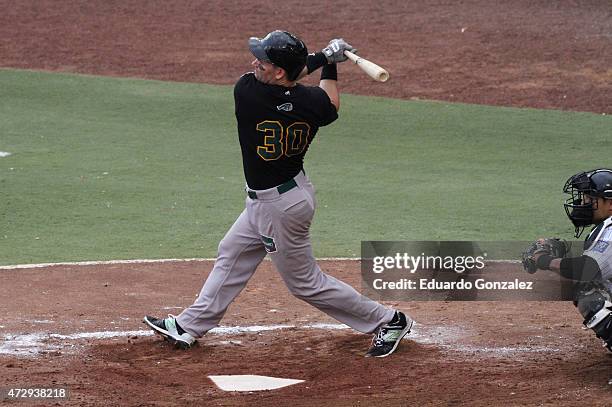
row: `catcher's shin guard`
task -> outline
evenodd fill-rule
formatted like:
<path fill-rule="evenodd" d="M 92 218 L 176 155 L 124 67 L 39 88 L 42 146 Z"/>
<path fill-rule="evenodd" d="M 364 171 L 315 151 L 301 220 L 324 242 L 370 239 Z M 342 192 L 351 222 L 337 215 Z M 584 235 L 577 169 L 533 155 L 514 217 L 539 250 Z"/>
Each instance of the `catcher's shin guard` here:
<path fill-rule="evenodd" d="M 577 305 L 579 310 L 585 319 L 584 322 L 585 327 L 591 329 L 595 332 L 596 336 L 604 341 L 604 345 L 608 350 L 612 351 L 612 302 L 608 293 L 602 290 L 594 290 L 579 298 Z"/>

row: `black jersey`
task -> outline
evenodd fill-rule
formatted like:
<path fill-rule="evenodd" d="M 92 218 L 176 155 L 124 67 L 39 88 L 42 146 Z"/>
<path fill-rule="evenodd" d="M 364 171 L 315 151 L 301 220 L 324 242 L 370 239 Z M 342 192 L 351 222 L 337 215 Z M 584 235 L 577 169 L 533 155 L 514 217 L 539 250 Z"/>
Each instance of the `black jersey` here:
<path fill-rule="evenodd" d="M 325 91 L 319 87 L 306 86 L 299 84 L 291 88 L 260 83 L 251 71 L 240 78 L 234 88 L 235 111 L 243 160 L 243 167 L 247 184 L 251 188 L 257 190 L 267 189 L 281 184 L 296 176 L 302 170 L 304 156 L 319 127 L 330 124 L 338 118 L 337 111 Z"/>

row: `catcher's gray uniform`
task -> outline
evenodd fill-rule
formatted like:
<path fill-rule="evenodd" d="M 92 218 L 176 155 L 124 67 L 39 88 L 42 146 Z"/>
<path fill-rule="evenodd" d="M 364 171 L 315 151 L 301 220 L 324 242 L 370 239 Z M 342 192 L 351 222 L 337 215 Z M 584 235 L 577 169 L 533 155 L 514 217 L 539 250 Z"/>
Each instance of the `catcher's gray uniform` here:
<path fill-rule="evenodd" d="M 584 318 L 584 325 L 594 331 L 598 338 L 602 339 L 606 348 L 612 352 L 612 217 L 609 217 L 591 232 L 584 243 L 586 247 L 583 254 L 595 260 L 600 270 L 600 278 L 587 283 L 579 294 L 575 304 Z"/>
<path fill-rule="evenodd" d="M 586 240 L 588 247 L 586 247 L 583 254 L 592 258 L 596 261 L 600 269 L 602 283 L 608 292 L 612 294 L 612 217 L 608 217 L 600 227 L 595 228 L 587 238 Z"/>

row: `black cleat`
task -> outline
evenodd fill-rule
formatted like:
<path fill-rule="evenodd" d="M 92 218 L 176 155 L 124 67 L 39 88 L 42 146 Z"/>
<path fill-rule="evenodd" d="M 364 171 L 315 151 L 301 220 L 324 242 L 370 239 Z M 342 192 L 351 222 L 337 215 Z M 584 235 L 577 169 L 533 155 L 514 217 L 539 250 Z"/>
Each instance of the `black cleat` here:
<path fill-rule="evenodd" d="M 396 310 L 396 314 L 391 322 L 378 328 L 372 341 L 372 344 L 365 357 L 386 357 L 395 351 L 403 337 L 409 333 L 413 325 L 414 321 L 403 313 Z"/>
<path fill-rule="evenodd" d="M 168 315 L 168 318 L 164 319 L 160 319 L 149 316 L 144 317 L 143 322 L 149 326 L 154 332 L 162 336 L 166 340 L 178 347 L 184 349 L 188 349 L 196 343 L 196 338 L 186 332 L 177 324 L 176 319 L 173 315 Z"/>

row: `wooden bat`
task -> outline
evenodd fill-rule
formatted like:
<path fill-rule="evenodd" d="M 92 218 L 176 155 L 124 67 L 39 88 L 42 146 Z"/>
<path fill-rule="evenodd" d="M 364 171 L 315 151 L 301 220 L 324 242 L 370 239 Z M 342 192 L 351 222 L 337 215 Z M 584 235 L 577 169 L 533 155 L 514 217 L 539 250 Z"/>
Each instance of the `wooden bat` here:
<path fill-rule="evenodd" d="M 360 68 L 369 76 L 375 80 L 381 82 L 386 82 L 389 78 L 389 73 L 384 69 L 370 61 L 358 56 L 350 51 L 344 51 L 345 55 Z"/>

